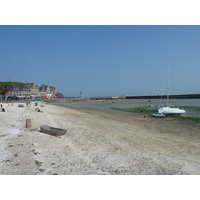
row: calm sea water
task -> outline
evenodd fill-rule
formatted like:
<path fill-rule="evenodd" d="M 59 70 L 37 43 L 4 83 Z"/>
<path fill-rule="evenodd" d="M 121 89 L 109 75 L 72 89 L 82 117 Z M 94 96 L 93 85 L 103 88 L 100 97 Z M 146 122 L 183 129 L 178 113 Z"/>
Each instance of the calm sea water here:
<path fill-rule="evenodd" d="M 126 109 L 141 107 L 151 107 L 151 109 L 157 109 L 159 105 L 163 104 L 165 107 L 166 103 L 166 100 L 153 100 L 149 101 L 147 100 L 129 99 L 123 99 L 115 100 L 117 99 L 111 100 L 85 100 L 75 101 L 68 99 L 64 99 L 66 100 L 61 100 L 57 103 L 63 106 L 72 107 L 99 109 L 104 110 L 108 110 L 113 108 Z M 192 106 L 199 107 L 200 109 L 200 99 L 177 99 L 173 100 L 169 100 L 171 101 L 169 102 L 171 106 L 179 107 L 180 108 L 184 106 Z M 186 114 L 183 116 L 199 116 L 200 118 L 200 113 L 188 110 L 186 110 Z"/>

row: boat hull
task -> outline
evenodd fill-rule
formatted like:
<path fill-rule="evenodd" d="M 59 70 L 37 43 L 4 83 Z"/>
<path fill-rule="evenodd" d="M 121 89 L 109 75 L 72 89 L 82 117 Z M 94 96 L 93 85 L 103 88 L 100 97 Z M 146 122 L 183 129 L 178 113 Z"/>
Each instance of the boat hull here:
<path fill-rule="evenodd" d="M 49 125 L 42 125 L 40 126 L 41 132 L 54 136 L 61 136 L 65 135 L 66 131 L 67 130 L 63 129 L 47 126 Z"/>
<path fill-rule="evenodd" d="M 177 108 L 165 107 L 161 107 L 163 108 L 158 109 L 158 113 L 160 113 L 166 115 L 180 115 L 185 114 L 185 110 Z"/>

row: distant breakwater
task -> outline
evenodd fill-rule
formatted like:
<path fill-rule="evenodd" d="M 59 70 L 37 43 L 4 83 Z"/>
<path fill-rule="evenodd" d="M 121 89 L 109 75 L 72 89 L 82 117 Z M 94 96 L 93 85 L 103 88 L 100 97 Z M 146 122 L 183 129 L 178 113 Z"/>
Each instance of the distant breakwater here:
<path fill-rule="evenodd" d="M 167 99 L 167 95 L 145 95 L 143 96 L 127 96 L 111 97 L 93 97 L 89 99 L 92 100 L 106 100 L 123 99 L 150 99 L 148 100 L 153 99 Z M 169 99 L 200 99 L 200 94 L 179 94 L 177 95 L 169 95 Z"/>
<path fill-rule="evenodd" d="M 169 99 L 200 99 L 200 94 L 181 94 L 179 95 L 169 95 Z M 167 99 L 167 95 L 150 95 L 146 96 L 126 96 L 125 99 L 161 99 L 161 98 L 163 99 Z"/>

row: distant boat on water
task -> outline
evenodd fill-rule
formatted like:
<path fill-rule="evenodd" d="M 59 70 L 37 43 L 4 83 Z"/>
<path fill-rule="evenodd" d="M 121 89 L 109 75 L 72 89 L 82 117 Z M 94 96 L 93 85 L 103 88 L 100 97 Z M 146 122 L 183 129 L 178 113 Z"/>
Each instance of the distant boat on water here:
<path fill-rule="evenodd" d="M 174 115 L 175 117 L 175 115 L 179 116 L 185 113 L 185 110 L 177 108 L 171 107 L 169 105 L 169 77 L 170 67 L 168 66 L 167 82 L 167 106 L 165 107 L 161 106 L 160 108 L 159 106 L 158 113 L 162 114 L 166 116 L 169 115 Z"/>

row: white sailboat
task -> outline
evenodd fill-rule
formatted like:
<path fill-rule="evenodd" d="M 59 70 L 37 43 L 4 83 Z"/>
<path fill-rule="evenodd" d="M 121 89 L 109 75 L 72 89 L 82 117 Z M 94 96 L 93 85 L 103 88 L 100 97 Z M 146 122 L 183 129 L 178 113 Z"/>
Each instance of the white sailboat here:
<path fill-rule="evenodd" d="M 167 92 L 168 90 L 167 95 L 167 106 L 165 107 L 161 106 L 163 107 L 159 107 L 158 112 L 158 113 L 162 114 L 166 116 L 167 115 L 177 115 L 179 116 L 185 113 L 185 110 L 177 108 L 170 107 L 169 104 L 169 73 L 170 67 L 168 67 L 168 71 L 167 82 L 168 85 Z"/>
<path fill-rule="evenodd" d="M 173 108 L 168 106 L 164 107 L 162 107 L 158 109 L 158 112 L 161 114 L 166 115 L 164 116 L 169 115 L 181 115 L 185 113 L 185 110 L 177 108 Z"/>

